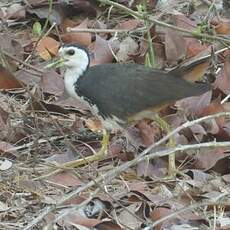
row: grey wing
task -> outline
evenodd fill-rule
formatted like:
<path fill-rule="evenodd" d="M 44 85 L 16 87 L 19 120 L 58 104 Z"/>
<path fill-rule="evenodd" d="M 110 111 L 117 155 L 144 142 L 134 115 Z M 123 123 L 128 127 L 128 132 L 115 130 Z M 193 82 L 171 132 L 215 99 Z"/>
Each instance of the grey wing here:
<path fill-rule="evenodd" d="M 208 90 L 208 86 L 204 84 L 194 84 L 187 82 L 179 77 L 169 76 L 163 72 L 150 69 L 140 65 L 130 65 L 108 64 L 106 65 L 102 65 L 91 67 L 79 83 L 81 94 L 93 104 L 97 106 L 102 116 L 117 116 L 118 118 L 125 119 L 129 116 L 131 116 L 148 108 L 153 107 L 166 102 L 200 94 Z"/>

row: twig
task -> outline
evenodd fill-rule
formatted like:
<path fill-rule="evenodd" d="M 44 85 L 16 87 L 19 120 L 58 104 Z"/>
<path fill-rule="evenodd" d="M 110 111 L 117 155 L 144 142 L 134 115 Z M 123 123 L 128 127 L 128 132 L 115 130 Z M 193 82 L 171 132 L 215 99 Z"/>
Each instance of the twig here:
<path fill-rule="evenodd" d="M 89 33 L 120 33 L 129 32 L 133 30 L 123 29 L 101 29 L 85 28 L 75 28 L 67 27 L 66 31 L 69 32 L 74 32 Z"/>
<path fill-rule="evenodd" d="M 30 64 L 26 63 L 26 62 L 21 60 L 14 56 L 3 50 L 2 51 L 4 54 L 5 55 L 14 60 L 22 64 L 22 65 L 34 70 L 39 73 L 44 74 L 44 71 L 37 68 Z"/>

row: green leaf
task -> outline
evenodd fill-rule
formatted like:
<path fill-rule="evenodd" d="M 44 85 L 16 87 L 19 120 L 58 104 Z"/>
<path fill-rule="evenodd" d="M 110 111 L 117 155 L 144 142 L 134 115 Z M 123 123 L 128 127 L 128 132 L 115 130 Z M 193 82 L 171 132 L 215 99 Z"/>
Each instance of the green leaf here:
<path fill-rule="evenodd" d="M 33 25 L 33 33 L 34 35 L 39 37 L 40 35 L 41 37 L 42 31 L 42 27 L 40 23 L 41 22 L 36 21 Z"/>

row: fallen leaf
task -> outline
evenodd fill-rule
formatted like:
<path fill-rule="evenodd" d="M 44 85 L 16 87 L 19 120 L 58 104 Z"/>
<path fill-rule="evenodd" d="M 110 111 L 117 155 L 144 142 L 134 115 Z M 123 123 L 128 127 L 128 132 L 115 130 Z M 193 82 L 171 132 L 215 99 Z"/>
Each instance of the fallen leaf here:
<path fill-rule="evenodd" d="M 158 207 L 156 208 L 152 211 L 150 213 L 150 218 L 152 221 L 156 221 L 166 216 L 171 214 L 173 211 L 171 209 L 162 207 Z M 161 228 L 164 223 L 165 222 L 161 223 L 154 228 L 156 230 L 160 230 L 163 228 Z"/>
<path fill-rule="evenodd" d="M 47 93 L 52 94 L 57 96 L 61 96 L 63 94 L 64 90 L 64 85 L 63 78 L 53 70 L 51 70 L 44 73 L 41 79 L 40 85 L 44 92 Z"/>
<path fill-rule="evenodd" d="M 188 58 L 192 57 L 196 55 L 202 51 L 208 48 L 208 44 L 202 44 L 198 39 L 194 38 L 185 37 L 184 40 L 186 44 L 187 49 L 186 56 Z M 176 26 L 183 28 L 187 30 L 194 31 L 196 27 L 197 26 L 195 21 L 190 20 L 189 18 L 182 14 L 177 14 L 173 16 L 173 17 Z"/>
<path fill-rule="evenodd" d="M 223 19 L 219 21 L 218 22 L 214 27 L 216 33 L 219 34 L 230 35 L 230 20 L 228 19 Z"/>
<path fill-rule="evenodd" d="M 19 82 L 19 80 L 17 80 L 17 79 L 13 74 L 0 64 L 0 89 L 10 89 L 21 88 L 23 87 L 23 83 Z"/>
<path fill-rule="evenodd" d="M 158 130 L 152 126 L 147 121 L 143 120 L 139 121 L 138 122 L 136 125 L 137 128 L 139 129 L 140 133 L 143 143 L 143 145 L 147 147 L 148 146 L 149 146 L 154 143 L 155 139 L 155 135 Z"/>
<path fill-rule="evenodd" d="M 166 29 L 165 36 L 165 49 L 167 62 L 171 64 L 175 64 L 179 61 L 183 60 L 185 58 L 187 49 L 185 41 L 181 34 L 177 33 L 179 32 L 174 31 L 171 29 Z"/>
<path fill-rule="evenodd" d="M 83 183 L 79 178 L 69 171 L 70 172 L 65 172 L 59 173 L 55 175 L 51 176 L 46 179 L 51 182 L 52 182 L 57 185 L 67 186 L 69 187 L 82 186 L 83 184 Z"/>
<path fill-rule="evenodd" d="M 219 173 L 220 173 L 227 170 L 229 171 L 229 168 L 227 162 L 228 157 L 229 159 L 230 154 L 228 150 L 219 148 L 219 149 L 210 150 L 208 149 L 201 149 L 199 153 L 199 154 L 196 155 L 195 158 L 194 168 L 197 169 L 205 170 L 205 171 L 209 170 L 214 167 L 219 161 L 223 161 L 221 165 L 218 169 L 214 170 L 215 172 L 219 171 Z M 223 167 L 223 163 L 224 164 L 226 163 L 226 166 L 227 167 Z"/>
<path fill-rule="evenodd" d="M 14 147 L 13 145 L 7 142 L 1 141 L 0 142 L 0 153 L 4 153 L 9 152 L 13 154 L 14 154 L 17 152 L 14 150 L 15 151 L 11 150 L 15 148 Z"/>
<path fill-rule="evenodd" d="M 218 88 L 227 95 L 230 94 L 230 58 L 226 57 L 226 62 L 225 60 L 224 66 L 221 70 L 216 78 L 216 80 L 213 85 L 214 85 L 214 87 Z"/>
<path fill-rule="evenodd" d="M 43 37 L 38 43 L 37 47 L 36 48 L 37 53 L 38 51 L 39 56 L 45 60 L 48 60 L 55 56 L 57 56 L 59 45 L 60 47 L 60 43 L 58 42 L 54 39 L 50 37 L 46 36 L 47 37 Z"/>
<path fill-rule="evenodd" d="M 26 15 L 25 8 L 26 7 L 18 3 L 13 3 L 12 5 L 11 3 L 9 7 L 1 7 L 0 15 L 1 14 L 2 14 L 2 18 L 6 19 L 4 20 L 13 19 L 24 19 Z"/>
<path fill-rule="evenodd" d="M 131 37 L 127 37 L 127 38 L 123 40 L 120 44 L 120 47 L 116 55 L 116 56 L 118 60 L 118 62 L 125 62 L 129 60 L 130 58 L 129 54 L 133 54 L 137 52 L 138 46 L 137 42 L 134 41 Z"/>
<path fill-rule="evenodd" d="M 180 100 L 178 100 L 175 104 L 176 108 L 177 106 L 178 110 L 180 110 L 184 111 L 185 114 L 189 115 L 194 114 L 192 115 L 197 115 L 199 116 L 204 109 L 205 108 L 209 105 L 211 101 L 212 93 L 213 92 L 209 91 L 200 96 L 196 96 L 187 98 Z"/>
<path fill-rule="evenodd" d="M 157 178 L 163 177 L 167 175 L 167 163 L 161 159 L 156 159 L 153 161 L 143 161 L 137 164 L 137 176 L 140 177 L 150 177 L 148 178 L 159 177 Z"/>
<path fill-rule="evenodd" d="M 122 229 L 118 224 L 114 223 L 111 221 L 105 221 L 101 223 L 100 223 L 95 226 L 95 229 L 102 230 L 112 230 L 110 229 L 118 230 L 122 230 Z"/>
<path fill-rule="evenodd" d="M 200 116 L 205 116 L 215 114 L 221 112 L 225 111 L 224 110 L 224 108 L 220 102 L 220 101 L 221 100 L 217 99 L 213 101 L 206 107 L 204 108 L 203 109 L 200 113 Z M 223 127 L 225 120 L 225 119 L 222 115 L 222 117 L 215 118 L 215 122 L 216 121 L 218 126 L 221 128 Z"/>
<path fill-rule="evenodd" d="M 38 18 L 42 19 L 46 19 L 48 18 L 51 24 L 55 23 L 59 26 L 62 20 L 62 16 L 56 8 L 52 8 L 52 10 L 50 13 L 49 8 L 50 7 L 41 6 L 39 7 L 27 7 L 26 11 L 30 14 L 35 14 Z"/>
<path fill-rule="evenodd" d="M 58 222 L 59 225 L 63 227 L 66 226 L 77 224 L 78 225 L 83 225 L 81 226 L 92 228 L 98 224 L 101 223 L 101 220 L 99 219 L 88 218 L 82 215 L 76 211 L 77 212 L 70 211 L 72 212 L 66 215 L 60 220 Z"/>
<path fill-rule="evenodd" d="M 181 77 L 187 81 L 195 83 L 197 81 L 201 81 L 203 78 L 208 69 L 209 65 L 209 64 L 208 60 L 207 62 L 202 63 L 195 66 L 195 67 L 190 70 L 186 71 L 184 75 Z"/>
<path fill-rule="evenodd" d="M 106 40 L 97 35 L 96 37 L 96 41 L 93 43 L 92 44 L 91 49 L 94 54 L 94 57 L 92 61 L 91 60 L 91 65 L 96 65 L 100 64 L 111 63 L 114 58 L 112 51 L 112 49 L 114 53 L 116 53 L 118 49 L 118 44 L 119 42 L 117 40 L 115 41 L 111 39 L 112 40 Z"/>
<path fill-rule="evenodd" d="M 132 204 L 127 207 L 122 211 L 118 217 L 119 222 L 132 229 L 136 229 L 141 226 L 141 222 L 139 218 L 137 218 L 135 214 L 138 210 L 140 207 L 141 203 L 139 202 Z"/>
<path fill-rule="evenodd" d="M 123 30 L 121 29 L 128 30 L 133 30 L 138 27 L 139 24 L 140 26 L 141 22 L 139 19 L 128 19 L 130 20 L 125 20 L 118 23 L 114 28 L 116 31 L 116 29 Z"/>
<path fill-rule="evenodd" d="M 87 47 L 88 46 L 90 45 L 92 41 L 92 37 L 91 33 L 83 32 L 68 32 L 61 35 L 62 40 L 67 43 L 78 43 Z M 88 27 L 88 20 L 86 17 L 86 19 L 82 21 L 79 25 L 73 28 L 78 29 L 87 29 Z"/>

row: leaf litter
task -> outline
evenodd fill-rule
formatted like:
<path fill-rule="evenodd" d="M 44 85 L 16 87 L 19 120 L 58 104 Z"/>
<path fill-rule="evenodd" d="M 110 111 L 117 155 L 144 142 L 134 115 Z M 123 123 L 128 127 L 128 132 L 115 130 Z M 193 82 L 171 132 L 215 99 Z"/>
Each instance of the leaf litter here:
<path fill-rule="evenodd" d="M 92 65 L 119 62 L 123 63 L 134 62 L 140 64 L 146 63 L 146 56 L 149 50 L 147 32 L 149 28 L 152 44 L 154 48 L 157 67 L 167 70 L 179 67 L 186 70 L 182 77 L 193 82 L 202 79 L 203 75 L 213 72 L 213 68 L 217 69 L 216 79 L 212 90 L 198 97 L 186 98 L 170 104 L 159 112 L 173 129 L 195 118 L 214 114 L 218 112 L 230 112 L 229 99 L 229 51 L 225 50 L 217 55 L 205 59 L 186 69 L 187 63 L 198 60 L 200 56 L 211 54 L 212 47 L 217 50 L 224 49 L 223 44 L 206 39 L 200 40 L 195 35 L 199 32 L 229 38 L 230 24 L 225 8 L 219 8 L 219 2 L 210 5 L 208 1 L 197 1 L 193 2 L 172 0 L 169 5 L 164 5 L 163 1 L 147 1 L 146 10 L 150 15 L 163 21 L 194 32 L 187 36 L 177 31 L 156 25 L 146 28 L 143 21 L 117 9 L 100 3 L 104 1 L 79 0 L 71 1 L 53 1 L 51 7 L 47 1 L 7 1 L 1 2 L 0 63 L 0 125 L 1 129 L 0 146 L 0 229 L 7 229 L 153 229 L 228 229 L 230 224 L 229 199 L 230 187 L 229 146 L 201 149 L 191 149 L 176 154 L 176 164 L 180 173 L 175 177 L 168 177 L 168 161 L 166 157 L 150 159 L 140 162 L 124 171 L 114 178 L 97 182 L 100 176 L 117 169 L 121 165 L 134 160 L 144 149 L 160 140 L 167 133 L 153 120 L 144 120 L 130 126 L 128 131 L 133 134 L 134 147 L 118 132 L 111 133 L 109 152 L 106 158 L 76 167 L 71 167 L 71 162 L 94 154 L 101 148 L 101 125 L 80 102 L 69 98 L 64 89 L 61 70 L 55 68 L 49 69 L 45 68 L 56 55 L 61 42 L 79 43 L 88 47 L 92 54 Z M 229 118 L 218 117 L 181 130 L 173 136 L 176 145 L 194 145 L 199 143 L 230 140 L 230 123 Z M 115 1 L 137 12 L 141 1 Z M 153 151 L 163 151 L 169 147 L 165 142 Z M 65 199 L 72 191 L 82 190 L 71 198 Z M 43 212 L 57 204 L 61 204 L 43 216 Z M 35 26 L 40 29 L 35 33 Z"/>

